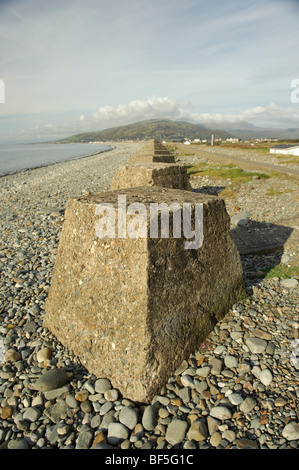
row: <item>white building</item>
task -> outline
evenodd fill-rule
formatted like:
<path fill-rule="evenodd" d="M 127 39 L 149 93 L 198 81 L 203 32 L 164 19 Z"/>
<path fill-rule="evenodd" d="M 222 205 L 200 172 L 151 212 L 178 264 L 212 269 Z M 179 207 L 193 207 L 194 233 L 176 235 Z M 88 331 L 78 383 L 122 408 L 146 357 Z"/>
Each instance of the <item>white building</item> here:
<path fill-rule="evenodd" d="M 271 148 L 270 149 L 270 153 L 280 154 L 293 155 L 299 156 L 299 146 L 290 146 L 292 147 L 285 145 L 278 145 L 278 146 Z"/>

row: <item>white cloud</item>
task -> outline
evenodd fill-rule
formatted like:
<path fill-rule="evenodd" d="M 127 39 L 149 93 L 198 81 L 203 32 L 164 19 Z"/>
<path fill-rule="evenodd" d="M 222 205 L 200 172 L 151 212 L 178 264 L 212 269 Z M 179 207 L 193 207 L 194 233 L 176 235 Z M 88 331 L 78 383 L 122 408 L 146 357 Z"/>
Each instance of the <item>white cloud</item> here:
<path fill-rule="evenodd" d="M 80 121 L 81 129 L 89 130 L 94 129 L 103 129 L 116 126 L 124 125 L 144 120 L 163 118 L 179 121 L 187 121 L 195 123 L 214 122 L 230 122 L 247 121 L 255 125 L 281 127 L 298 126 L 299 118 L 299 107 L 294 105 L 288 108 L 279 107 L 275 103 L 271 103 L 267 106 L 257 106 L 235 114 L 207 113 L 203 113 L 195 111 L 190 104 L 186 103 L 182 106 L 174 98 L 164 97 L 152 96 L 146 99 L 133 100 L 126 104 L 120 104 L 116 106 L 102 106 L 90 116 L 80 116 Z"/>

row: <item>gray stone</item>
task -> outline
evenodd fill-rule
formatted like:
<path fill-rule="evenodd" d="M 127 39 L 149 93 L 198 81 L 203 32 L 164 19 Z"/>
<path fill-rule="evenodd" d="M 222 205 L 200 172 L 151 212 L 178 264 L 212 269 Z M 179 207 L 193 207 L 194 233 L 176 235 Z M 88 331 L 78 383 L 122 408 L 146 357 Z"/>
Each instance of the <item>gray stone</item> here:
<path fill-rule="evenodd" d="M 227 440 L 229 442 L 233 442 L 236 438 L 236 434 L 233 430 L 227 429 L 223 432 L 222 437 L 222 438 Z"/>
<path fill-rule="evenodd" d="M 236 358 L 233 356 L 229 355 L 225 355 L 224 358 L 224 363 L 227 368 L 236 368 L 238 366 L 238 362 Z"/>
<path fill-rule="evenodd" d="M 181 378 L 182 385 L 186 387 L 190 387 L 191 389 L 195 388 L 195 386 L 192 377 L 189 376 L 191 375 L 186 374 L 184 375 L 182 375 Z"/>
<path fill-rule="evenodd" d="M 111 389 L 112 387 L 110 380 L 106 378 L 101 378 L 95 381 L 95 390 L 97 393 L 101 393 L 103 394 L 107 391 Z"/>
<path fill-rule="evenodd" d="M 273 378 L 271 371 L 269 369 L 265 369 L 260 372 L 259 379 L 262 383 L 263 385 L 268 386 L 272 382 Z"/>
<path fill-rule="evenodd" d="M 107 402 L 103 404 L 100 409 L 100 412 L 99 412 L 101 416 L 102 416 L 109 412 L 113 407 L 113 403 L 111 402 Z"/>
<path fill-rule="evenodd" d="M 215 351 L 213 351 L 215 355 L 220 355 L 226 350 L 226 346 L 220 345 L 221 346 L 217 346 L 214 350 Z"/>
<path fill-rule="evenodd" d="M 111 390 L 107 390 L 104 394 L 105 399 L 108 401 L 114 402 L 118 400 L 119 393 L 117 389 L 109 389 Z"/>
<path fill-rule="evenodd" d="M 298 280 L 294 278 L 289 278 L 291 279 L 285 279 L 281 280 L 281 284 L 283 287 L 290 288 L 294 288 L 298 286 Z"/>
<path fill-rule="evenodd" d="M 49 370 L 45 372 L 39 377 L 35 383 L 35 386 L 36 390 L 43 392 L 50 390 L 56 389 L 62 387 L 66 382 L 68 377 L 66 371 L 63 369 L 58 368 L 54 368 Z"/>
<path fill-rule="evenodd" d="M 212 408 L 211 408 L 210 412 L 210 416 L 211 416 L 217 419 L 223 420 L 230 419 L 232 415 L 230 410 L 229 409 L 229 408 L 222 406 L 219 405 Z"/>
<path fill-rule="evenodd" d="M 221 372 L 223 364 L 223 361 L 220 359 L 218 359 L 214 357 L 209 361 L 209 363 L 212 367 L 211 370 L 211 374 L 214 375 L 219 375 Z"/>
<path fill-rule="evenodd" d="M 88 426 L 84 425 L 80 431 L 80 432 L 76 441 L 76 445 L 75 448 L 78 449 L 89 449 L 93 441 L 94 433 Z"/>
<path fill-rule="evenodd" d="M 156 411 L 154 406 L 150 405 L 149 405 L 145 407 L 142 418 L 142 424 L 145 430 L 146 429 L 148 431 L 152 431 L 155 427 L 157 422 Z"/>
<path fill-rule="evenodd" d="M 55 423 L 59 423 L 59 421 L 65 417 L 69 408 L 64 399 L 58 398 L 55 404 L 44 410 L 44 414 L 53 422 Z"/>
<path fill-rule="evenodd" d="M 233 227 L 242 226 L 248 224 L 251 213 L 248 211 L 242 211 L 237 214 L 236 214 L 231 217 L 231 223 Z"/>
<path fill-rule="evenodd" d="M 74 394 L 68 394 L 65 399 L 66 402 L 69 407 L 74 409 L 79 407 L 80 405 L 80 404 L 76 399 Z"/>
<path fill-rule="evenodd" d="M 248 337 L 246 340 L 246 344 L 251 352 L 255 354 L 263 353 L 265 350 L 267 346 L 267 341 L 259 338 L 252 337 Z"/>
<path fill-rule="evenodd" d="M 7 445 L 8 449 L 12 450 L 23 449 L 28 449 L 29 447 L 27 441 L 24 439 L 11 439 L 8 443 Z"/>
<path fill-rule="evenodd" d="M 253 409 L 256 405 L 256 401 L 252 398 L 251 397 L 247 397 L 240 405 L 240 410 L 246 414 L 253 410 Z"/>
<path fill-rule="evenodd" d="M 299 423 L 292 421 L 285 426 L 282 432 L 282 436 L 289 441 L 298 440 L 299 440 Z"/>
<path fill-rule="evenodd" d="M 188 403 L 189 402 L 191 397 L 190 388 L 188 387 L 184 387 L 180 389 L 179 394 L 180 398 L 182 399 L 184 403 Z"/>
<path fill-rule="evenodd" d="M 129 431 L 127 427 L 121 423 L 115 422 L 109 424 L 108 429 L 107 438 L 108 444 L 115 445 L 119 444 L 120 443 L 129 437 Z"/>
<path fill-rule="evenodd" d="M 23 415 L 23 418 L 26 420 L 33 422 L 37 421 L 41 415 L 41 410 L 35 407 L 30 407 L 28 408 L 27 408 Z"/>
<path fill-rule="evenodd" d="M 71 388 L 69 384 L 67 384 L 62 387 L 44 392 L 45 398 L 48 400 L 52 400 L 57 398 L 65 393 L 69 392 Z"/>
<path fill-rule="evenodd" d="M 228 398 L 231 404 L 232 403 L 234 405 L 240 405 L 243 401 L 243 400 L 242 396 L 238 393 L 230 393 L 232 394 L 228 395 Z"/>
<path fill-rule="evenodd" d="M 197 392 L 201 394 L 202 392 L 207 390 L 208 388 L 208 383 L 204 380 L 200 381 L 195 379 L 194 381 L 195 387 L 197 391 Z"/>
<path fill-rule="evenodd" d="M 132 431 L 135 427 L 138 421 L 138 412 L 134 409 L 130 407 L 125 407 L 121 409 L 119 416 L 119 421 Z"/>
<path fill-rule="evenodd" d="M 196 372 L 197 372 L 197 375 L 204 378 L 208 377 L 208 376 L 210 373 L 211 367 L 207 366 L 203 366 L 203 367 L 198 368 Z"/>
<path fill-rule="evenodd" d="M 240 362 L 238 366 L 238 370 L 240 374 L 241 375 L 246 374 L 244 373 L 250 372 L 251 368 L 249 364 L 245 362 Z"/>
<path fill-rule="evenodd" d="M 251 373 L 257 378 L 259 378 L 261 372 L 261 368 L 260 367 L 255 365 L 251 370 Z"/>
<path fill-rule="evenodd" d="M 115 416 L 115 409 L 111 410 L 103 416 L 103 419 L 101 423 L 101 428 L 105 430 L 107 430 L 110 423 L 115 422 L 116 420 L 114 414 Z"/>
<path fill-rule="evenodd" d="M 188 427 L 188 423 L 186 421 L 178 419 L 173 419 L 169 425 L 168 425 L 165 438 L 168 443 L 172 445 L 175 445 L 181 443 L 184 439 L 185 438 Z"/>

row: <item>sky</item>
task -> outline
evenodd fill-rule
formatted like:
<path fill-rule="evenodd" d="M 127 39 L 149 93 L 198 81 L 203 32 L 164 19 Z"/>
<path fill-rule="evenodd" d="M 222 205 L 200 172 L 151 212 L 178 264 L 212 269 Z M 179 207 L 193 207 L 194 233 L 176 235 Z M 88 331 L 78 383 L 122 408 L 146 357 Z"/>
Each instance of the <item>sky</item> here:
<path fill-rule="evenodd" d="M 0 0 L 0 142 L 41 141 L 64 137 L 81 132 L 95 131 L 147 119 L 160 118 L 189 121 L 194 123 L 246 121 L 257 126 L 270 127 L 299 127 L 299 0 L 106 0 Z"/>

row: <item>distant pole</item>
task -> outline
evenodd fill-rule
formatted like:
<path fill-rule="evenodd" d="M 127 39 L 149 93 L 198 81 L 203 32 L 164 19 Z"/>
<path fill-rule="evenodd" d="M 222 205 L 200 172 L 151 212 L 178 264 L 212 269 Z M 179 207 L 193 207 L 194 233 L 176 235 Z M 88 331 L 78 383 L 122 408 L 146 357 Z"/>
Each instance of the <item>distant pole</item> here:
<path fill-rule="evenodd" d="M 213 146 L 214 136 L 213 134 L 211 137 L 211 150 Z"/>

